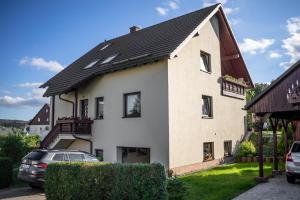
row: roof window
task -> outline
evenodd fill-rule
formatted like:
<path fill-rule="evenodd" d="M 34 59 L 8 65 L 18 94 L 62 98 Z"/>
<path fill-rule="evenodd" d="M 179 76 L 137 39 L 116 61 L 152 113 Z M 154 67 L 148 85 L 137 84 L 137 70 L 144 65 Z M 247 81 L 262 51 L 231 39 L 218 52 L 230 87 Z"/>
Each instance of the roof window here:
<path fill-rule="evenodd" d="M 91 68 L 93 66 L 100 60 L 98 59 L 97 59 L 93 61 L 83 68 L 86 69 Z"/>
<path fill-rule="evenodd" d="M 111 45 L 111 43 L 109 43 L 105 44 L 103 47 L 102 46 L 100 50 L 104 50 L 105 49 Z"/>
<path fill-rule="evenodd" d="M 110 56 L 101 62 L 101 64 L 105 64 L 110 62 L 118 55 L 116 54 L 111 56 Z"/>

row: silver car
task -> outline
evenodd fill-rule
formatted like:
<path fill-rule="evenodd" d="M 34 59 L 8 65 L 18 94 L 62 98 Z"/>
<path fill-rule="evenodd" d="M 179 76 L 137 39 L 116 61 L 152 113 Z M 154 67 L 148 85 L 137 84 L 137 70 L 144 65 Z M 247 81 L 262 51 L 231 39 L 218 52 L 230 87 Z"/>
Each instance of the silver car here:
<path fill-rule="evenodd" d="M 292 146 L 289 152 L 286 157 L 286 173 L 287 181 L 290 183 L 295 183 L 296 178 L 300 178 L 300 141 L 295 141 Z"/>
<path fill-rule="evenodd" d="M 19 168 L 18 179 L 29 184 L 33 188 L 42 187 L 45 181 L 44 177 L 45 175 L 45 171 L 47 168 L 48 164 L 56 162 L 66 161 L 73 162 L 99 162 L 97 158 L 94 156 L 85 152 L 76 150 L 50 150 L 39 149 L 32 151 L 22 159 L 22 163 Z"/>

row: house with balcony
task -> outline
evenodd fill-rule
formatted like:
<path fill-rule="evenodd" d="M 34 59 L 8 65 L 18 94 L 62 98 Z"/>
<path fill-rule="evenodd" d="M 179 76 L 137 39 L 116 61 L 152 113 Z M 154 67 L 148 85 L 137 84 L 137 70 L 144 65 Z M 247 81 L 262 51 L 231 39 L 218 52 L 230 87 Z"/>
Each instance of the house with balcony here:
<path fill-rule="evenodd" d="M 218 4 L 142 29 L 136 26 L 131 27 L 128 34 L 102 42 L 45 83 L 41 86 L 47 89 L 44 96 L 51 97 L 50 118 L 52 129 L 41 143 L 41 148 L 55 148 L 78 149 L 93 153 L 108 162 L 158 162 L 179 174 L 218 164 L 226 157 L 231 156 L 236 146 L 244 135 L 245 127 L 245 89 L 253 87 L 251 79 L 226 17 L 220 4 Z"/>

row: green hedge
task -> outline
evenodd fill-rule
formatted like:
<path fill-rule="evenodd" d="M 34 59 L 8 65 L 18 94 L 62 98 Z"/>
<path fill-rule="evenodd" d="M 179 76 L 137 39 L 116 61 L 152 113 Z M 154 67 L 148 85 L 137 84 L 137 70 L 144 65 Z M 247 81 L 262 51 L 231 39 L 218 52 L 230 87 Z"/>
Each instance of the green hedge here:
<path fill-rule="evenodd" d="M 96 200 L 100 199 L 111 200 L 115 199 L 146 200 L 154 199 L 158 200 L 163 199 L 167 199 L 166 182 L 166 178 L 164 168 L 161 164 L 119 164 L 97 163 L 54 163 L 49 165 L 46 171 L 45 193 L 48 200 L 70 200 L 83 199 Z"/>
<path fill-rule="evenodd" d="M 12 177 L 13 167 L 11 159 L 6 157 L 0 157 L 0 188 L 2 188 L 9 187 L 12 182 Z"/>

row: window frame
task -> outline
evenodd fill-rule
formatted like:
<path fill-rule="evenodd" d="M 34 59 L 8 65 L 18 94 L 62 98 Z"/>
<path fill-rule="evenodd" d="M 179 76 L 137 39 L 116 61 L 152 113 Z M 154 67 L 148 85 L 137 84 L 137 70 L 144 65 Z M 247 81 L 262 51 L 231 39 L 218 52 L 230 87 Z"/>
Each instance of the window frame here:
<path fill-rule="evenodd" d="M 214 142 L 204 142 L 203 145 L 203 162 L 205 162 L 215 160 L 214 153 Z M 211 146 L 211 150 L 212 158 L 208 159 L 205 159 L 205 154 L 204 149 L 205 151 L 205 146 L 206 144 L 210 144 Z"/>
<path fill-rule="evenodd" d="M 95 113 L 95 119 L 98 120 L 103 120 L 104 118 L 104 97 L 102 96 L 100 97 L 96 97 L 95 100 L 95 105 L 96 103 L 95 108 L 96 106 Z M 98 105 L 99 107 L 99 103 L 97 102 L 101 101 L 102 98 L 103 105 L 102 112 L 102 116 L 100 116 L 98 112 L 99 112 Z"/>
<path fill-rule="evenodd" d="M 200 67 L 200 71 L 210 74 L 212 73 L 211 60 L 211 54 L 210 54 L 206 52 L 201 50 L 200 53 L 200 59 L 202 59 L 202 55 L 209 57 L 208 58 L 208 70 L 205 70 L 201 68 L 201 65 Z"/>
<path fill-rule="evenodd" d="M 212 119 L 214 115 L 213 114 L 213 97 L 208 95 L 202 95 L 202 99 L 201 97 L 202 103 L 201 107 L 202 111 L 202 118 L 207 119 Z M 208 115 L 206 115 L 203 113 L 204 99 L 204 98 L 208 98 L 210 102 L 210 110 Z"/>
<path fill-rule="evenodd" d="M 123 96 L 123 118 L 139 118 L 141 117 L 141 102 L 140 104 L 140 109 L 139 107 L 140 112 L 137 114 L 128 114 L 127 112 L 127 108 L 128 104 L 127 97 L 133 95 L 138 95 L 139 100 L 140 98 L 140 103 L 141 101 L 141 93 L 140 91 L 138 92 L 124 93 Z"/>
<path fill-rule="evenodd" d="M 232 140 L 225 140 L 223 144 L 224 146 L 224 157 L 232 157 Z M 230 152 L 227 154 L 226 155 L 225 143 L 230 143 Z"/>
<path fill-rule="evenodd" d="M 87 99 L 80 99 L 80 118 L 85 119 L 89 117 L 89 110 L 88 112 L 89 108 L 88 109 L 89 105 L 89 99 L 85 98 Z M 83 113 L 84 105 L 85 107 L 85 102 L 87 103 L 85 113 Z"/>
<path fill-rule="evenodd" d="M 104 150 L 99 148 L 95 149 L 95 154 L 96 158 L 100 161 L 104 161 Z M 103 154 L 102 155 L 102 158 L 100 159 L 98 159 L 99 155 L 98 153 Z M 101 152 L 102 153 L 100 153 L 100 152 Z"/>

